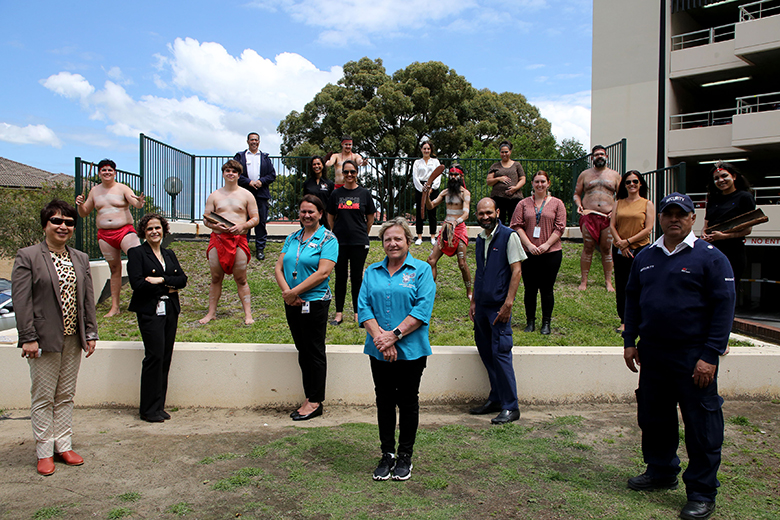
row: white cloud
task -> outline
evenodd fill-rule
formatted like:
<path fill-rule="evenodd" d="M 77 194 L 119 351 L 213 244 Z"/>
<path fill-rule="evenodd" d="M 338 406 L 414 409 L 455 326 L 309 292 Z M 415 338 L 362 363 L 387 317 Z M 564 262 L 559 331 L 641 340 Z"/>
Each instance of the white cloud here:
<path fill-rule="evenodd" d="M 39 82 L 48 89 L 58 94 L 71 99 L 85 99 L 94 92 L 94 87 L 81 75 L 63 71 Z"/>
<path fill-rule="evenodd" d="M 551 122 L 553 135 L 560 141 L 565 138 L 573 138 L 579 141 L 587 149 L 590 144 L 591 100 L 591 94 L 589 90 L 572 94 L 538 98 L 528 100 L 539 109 L 542 116 Z"/>
<path fill-rule="evenodd" d="M 543 68 L 545 67 L 545 64 L 530 64 L 525 67 L 526 70 L 533 70 Z"/>
<path fill-rule="evenodd" d="M 0 141 L 4 141 L 17 144 L 29 144 L 51 146 L 58 148 L 62 148 L 62 143 L 53 130 L 42 124 L 36 125 L 28 125 L 25 127 L 21 127 L 2 122 L 0 125 Z"/>
<path fill-rule="evenodd" d="M 192 38 L 176 39 L 169 49 L 173 56 L 166 61 L 173 73 L 172 83 L 184 90 L 199 93 L 209 102 L 225 107 L 246 112 L 253 116 L 263 116 L 280 119 L 293 110 L 301 110 L 326 83 L 334 83 L 344 75 L 341 67 L 335 67 L 323 72 L 301 55 L 292 53 L 281 53 L 273 60 L 264 58 L 252 49 L 246 49 L 237 57 L 231 56 L 221 44 L 209 42 L 200 43 Z"/>
<path fill-rule="evenodd" d="M 339 66 L 323 72 L 299 54 L 285 53 L 277 55 L 274 60 L 264 58 L 249 48 L 237 57 L 231 56 L 220 44 L 200 42 L 189 39 L 178 39 L 169 46 L 171 57 L 157 56 L 160 73 L 171 73 L 171 79 L 166 81 L 157 74 L 154 78 L 156 86 L 180 93 L 170 97 L 150 95 L 134 98 L 118 81 L 125 80 L 121 70 L 115 67 L 106 72 L 117 81 L 106 81 L 102 89 L 97 90 L 82 75 L 62 72 L 40 81 L 46 88 L 65 97 L 80 101 L 92 120 L 105 122 L 107 131 L 117 136 L 135 138 L 141 133 L 163 140 L 186 150 L 222 150 L 229 152 L 245 147 L 245 135 L 249 130 L 260 132 L 264 151 L 276 153 L 281 142 L 276 130 L 279 120 L 293 110 L 301 110 L 325 84 L 337 81 L 344 73 Z"/>
<path fill-rule="evenodd" d="M 131 79 L 125 77 L 122 71 L 118 66 L 111 67 L 106 73 L 108 77 L 113 81 L 120 84 L 125 85 L 129 85 L 133 83 Z"/>

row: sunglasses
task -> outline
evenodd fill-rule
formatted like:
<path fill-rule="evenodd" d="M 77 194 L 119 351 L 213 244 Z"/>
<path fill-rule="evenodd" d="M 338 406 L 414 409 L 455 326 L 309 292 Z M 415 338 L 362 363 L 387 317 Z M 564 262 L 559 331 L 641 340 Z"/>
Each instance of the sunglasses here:
<path fill-rule="evenodd" d="M 71 219 L 66 219 L 55 217 L 53 217 L 48 220 L 54 225 L 57 226 L 64 224 L 68 227 L 74 227 L 76 223 L 75 224 L 75 220 Z"/>
<path fill-rule="evenodd" d="M 638 179 L 635 179 L 631 180 L 627 180 L 625 181 L 625 185 L 629 185 L 640 184 L 640 182 Z"/>
<path fill-rule="evenodd" d="M 355 170 L 342 170 L 342 173 L 345 175 L 356 175 L 357 171 Z"/>

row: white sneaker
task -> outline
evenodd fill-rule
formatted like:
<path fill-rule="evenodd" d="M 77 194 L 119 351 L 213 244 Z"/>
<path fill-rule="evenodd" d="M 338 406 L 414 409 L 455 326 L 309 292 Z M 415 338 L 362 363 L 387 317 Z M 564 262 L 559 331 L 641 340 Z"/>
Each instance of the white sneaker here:
<path fill-rule="evenodd" d="M 418 246 L 422 244 L 422 239 L 418 237 L 415 241 L 414 243 Z"/>
<path fill-rule="evenodd" d="M 432 236 L 430 240 L 432 245 L 436 245 L 436 238 Z"/>

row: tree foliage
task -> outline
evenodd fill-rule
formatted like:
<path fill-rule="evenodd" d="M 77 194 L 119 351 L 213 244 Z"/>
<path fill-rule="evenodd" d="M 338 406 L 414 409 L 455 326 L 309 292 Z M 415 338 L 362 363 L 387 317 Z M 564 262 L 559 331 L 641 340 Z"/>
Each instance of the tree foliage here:
<path fill-rule="evenodd" d="M 441 62 L 415 62 L 391 75 L 386 72 L 381 59 L 364 58 L 344 64 L 344 76 L 335 84 L 327 84 L 301 112 L 293 111 L 277 126 L 283 139 L 281 149 L 282 155 L 299 156 L 311 155 L 314 150 L 339 151 L 341 135 L 352 135 L 354 142 L 354 150 L 366 157 L 377 158 L 369 166 L 361 181 L 393 215 L 398 201 L 408 200 L 411 195 L 411 161 L 396 158 L 420 157 L 419 146 L 425 140 L 431 140 L 435 155 L 442 159 L 469 157 L 480 149 L 486 154 L 496 150 L 494 157 L 498 157 L 497 143 L 506 137 L 514 138 L 516 154 L 523 157 L 559 158 L 559 148 L 551 131 L 551 125 L 523 95 L 509 92 L 497 93 L 487 89 L 477 90 L 465 78 Z M 305 176 L 305 171 L 296 171 L 299 178 Z"/>
<path fill-rule="evenodd" d="M 40 212 L 53 198 L 64 200 L 72 204 L 74 197 L 73 187 L 72 183 L 44 183 L 43 187 L 39 189 L 0 188 L 0 256 L 7 257 L 14 257 L 18 249 L 39 243 L 45 238 L 40 222 Z"/>

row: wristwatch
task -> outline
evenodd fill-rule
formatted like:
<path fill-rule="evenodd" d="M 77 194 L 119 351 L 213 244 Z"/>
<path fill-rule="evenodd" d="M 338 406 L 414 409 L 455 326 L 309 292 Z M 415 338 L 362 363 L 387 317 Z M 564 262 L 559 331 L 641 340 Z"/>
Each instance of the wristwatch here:
<path fill-rule="evenodd" d="M 403 334 L 400 330 L 400 329 L 396 327 L 392 332 L 399 340 L 403 338 Z"/>

